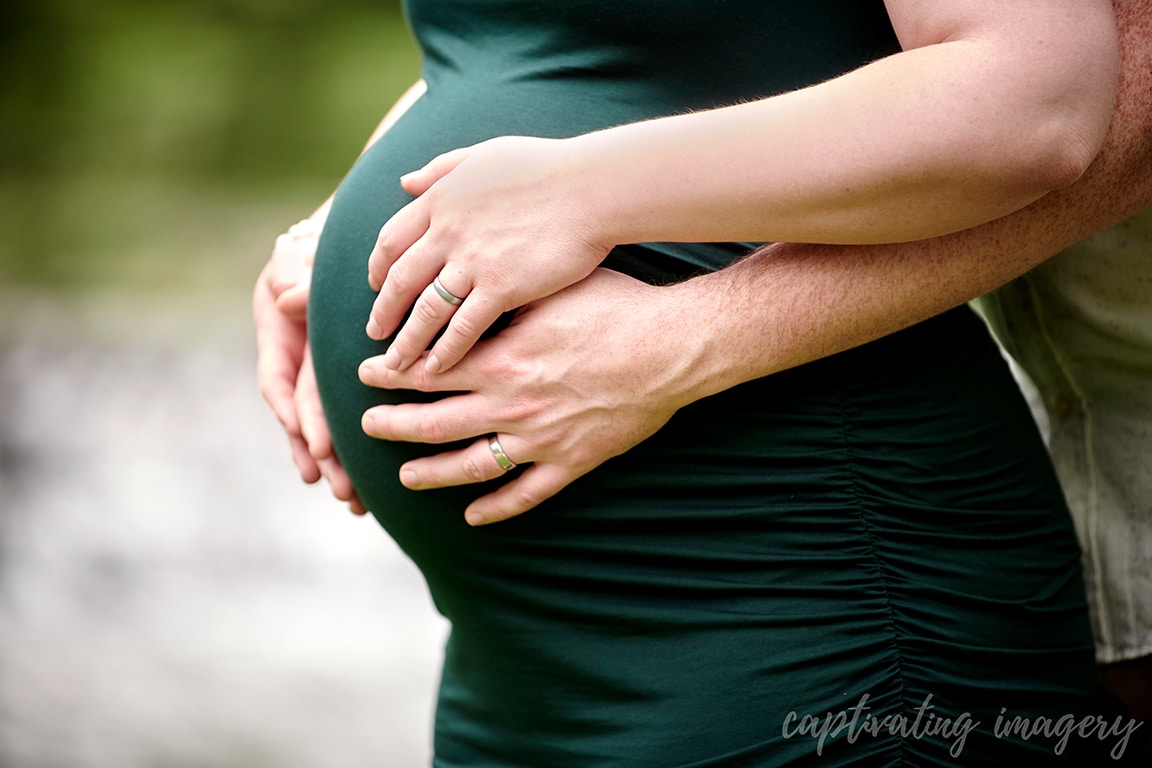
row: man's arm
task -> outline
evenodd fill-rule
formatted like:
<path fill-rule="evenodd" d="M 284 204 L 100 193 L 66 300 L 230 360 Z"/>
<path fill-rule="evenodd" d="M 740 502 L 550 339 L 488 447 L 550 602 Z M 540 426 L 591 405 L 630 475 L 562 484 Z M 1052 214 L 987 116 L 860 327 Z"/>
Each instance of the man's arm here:
<path fill-rule="evenodd" d="M 904 244 L 846 248 L 833 246 L 778 244 L 766 247 L 731 268 L 670 290 L 684 292 L 681 302 L 700 301 L 701 293 L 710 289 L 737 306 L 761 305 L 757 311 L 718 312 L 710 322 L 720 327 L 696 337 L 698 365 L 705 382 L 692 392 L 698 398 L 760 375 L 764 375 L 847 349 L 909 326 L 998 288 L 1071 244 L 1122 221 L 1152 202 L 1152 6 L 1135 0 L 1119 0 L 1115 4 L 1121 39 L 1121 70 L 1117 109 L 1101 153 L 1076 185 L 1052 193 L 1016 214 L 946 237 Z"/>
<path fill-rule="evenodd" d="M 1100 155 L 1077 184 L 1053 193 L 1012 216 L 957 234 L 924 242 L 859 247 L 782 244 L 767 247 L 727 269 L 666 288 L 656 288 L 605 273 L 529 307 L 508 330 L 477 346 L 455 369 L 432 375 L 417 365 L 403 372 L 388 370 L 374 358 L 361 367 L 364 382 L 386 387 L 471 392 L 425 405 L 381 406 L 365 414 L 366 432 L 391 439 L 438 443 L 496 433 L 511 460 L 531 466 L 503 487 L 471 504 L 466 515 L 471 523 L 493 522 L 526 511 L 591 469 L 651 435 L 682 405 L 735 385 L 859 345 L 914 324 L 1004 284 L 1075 241 L 1118 222 L 1152 202 L 1152 10 L 1138 0 L 1117 0 L 1122 65 L 1118 110 Z M 502 475 L 484 439 L 468 448 L 407 463 L 400 472 L 403 483 L 417 489 L 477 482 Z"/>

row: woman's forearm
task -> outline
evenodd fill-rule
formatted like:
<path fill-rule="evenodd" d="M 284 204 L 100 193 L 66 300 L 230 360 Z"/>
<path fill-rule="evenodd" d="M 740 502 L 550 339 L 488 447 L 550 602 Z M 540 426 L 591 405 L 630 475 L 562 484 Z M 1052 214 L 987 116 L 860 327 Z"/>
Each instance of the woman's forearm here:
<path fill-rule="evenodd" d="M 921 242 L 863 246 L 784 244 L 768 246 L 730 268 L 665 289 L 667 338 L 674 339 L 681 361 L 660 366 L 663 371 L 680 366 L 675 398 L 687 402 L 747 381 L 833 354 L 904 328 L 993 290 L 1077 241 L 1116 224 L 1152 204 L 1152 105 L 1147 96 L 1152 86 L 1152 10 L 1140 0 L 1116 0 L 1117 14 L 1121 24 L 1121 65 L 1116 114 L 1099 155 L 1080 180 L 1007 217 L 962 232 Z"/>
<path fill-rule="evenodd" d="M 1115 88 L 1115 28 L 1108 3 L 1095 0 L 952 2 L 944 0 L 889 0 L 893 21 L 905 51 L 814 87 L 756 102 L 613 128 L 571 139 L 568 158 L 579 198 L 595 206 L 603 242 L 743 240 L 848 243 L 898 242 L 945 234 L 1002 216 L 1077 178 L 1095 155 L 1107 126 Z"/>

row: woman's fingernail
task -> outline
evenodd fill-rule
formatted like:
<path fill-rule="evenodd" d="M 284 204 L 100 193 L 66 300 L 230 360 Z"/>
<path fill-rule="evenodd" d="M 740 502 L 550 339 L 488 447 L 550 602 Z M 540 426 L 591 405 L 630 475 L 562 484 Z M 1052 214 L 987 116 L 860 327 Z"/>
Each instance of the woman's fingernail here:
<path fill-rule="evenodd" d="M 375 417 L 369 413 L 364 415 L 362 418 L 362 430 L 368 435 L 373 436 L 377 434 L 377 426 Z"/>
<path fill-rule="evenodd" d="M 383 339 L 382 330 L 375 317 L 370 317 L 366 327 L 367 336 L 375 340 Z"/>
<path fill-rule="evenodd" d="M 415 471 L 409 469 L 401 470 L 400 480 L 403 485 L 408 488 L 415 488 L 418 482 L 418 477 Z"/>
<path fill-rule="evenodd" d="M 383 357 L 381 363 L 387 368 L 391 370 L 397 370 L 400 368 L 401 362 L 400 354 L 394 349 L 390 348 Z"/>
<path fill-rule="evenodd" d="M 434 374 L 440 372 L 441 368 L 441 363 L 435 355 L 429 355 L 425 362 L 424 366 L 426 371 Z"/>
<path fill-rule="evenodd" d="M 378 380 L 374 368 L 366 363 L 362 363 L 358 370 L 358 376 L 361 382 L 369 386 L 373 386 L 377 384 Z"/>
<path fill-rule="evenodd" d="M 467 524 L 474 527 L 484 525 L 486 521 L 485 517 L 481 513 L 473 511 L 465 513 L 465 519 Z"/>

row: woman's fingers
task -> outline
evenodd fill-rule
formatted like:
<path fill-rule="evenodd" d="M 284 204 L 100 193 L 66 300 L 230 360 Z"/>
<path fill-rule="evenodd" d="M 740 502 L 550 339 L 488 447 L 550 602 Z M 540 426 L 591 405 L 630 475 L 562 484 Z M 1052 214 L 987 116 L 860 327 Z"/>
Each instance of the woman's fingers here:
<path fill-rule="evenodd" d="M 369 258 L 369 284 L 373 291 L 381 291 L 388 279 L 393 264 L 418 240 L 429 230 L 430 222 L 426 207 L 417 199 L 404 206 L 389 219 L 381 229 L 373 250 Z M 453 169 L 471 152 L 471 147 L 465 147 L 440 155 L 418 170 L 401 177 L 401 186 L 408 193 L 418 198 L 426 192 L 434 183 Z"/>
<path fill-rule="evenodd" d="M 403 254 L 427 232 L 430 224 L 426 208 L 418 198 L 399 210 L 382 226 L 368 261 L 368 278 L 370 287 L 375 291 L 381 291 L 391 276 L 393 265 Z"/>
<path fill-rule="evenodd" d="M 403 189 L 410 194 L 418 196 L 427 191 L 435 182 L 448 173 L 467 157 L 473 147 L 462 147 L 437 156 L 423 167 L 401 177 L 400 181 Z"/>
<path fill-rule="evenodd" d="M 400 371 L 385 364 L 386 354 L 372 357 L 363 361 L 358 370 L 359 379 L 365 385 L 382 389 L 406 389 L 427 392 L 466 392 L 474 389 L 477 378 L 487 375 L 484 370 L 463 371 L 464 366 L 439 373 L 429 371 L 426 366 L 416 365 Z M 469 436 L 474 436 L 480 432 L 471 432 Z"/>
<path fill-rule="evenodd" d="M 309 453 L 319 463 L 333 455 L 331 437 L 320 399 L 314 371 L 310 346 L 306 346 L 297 378 L 294 401 L 301 433 L 308 447 Z"/>
<path fill-rule="evenodd" d="M 332 455 L 318 463 L 321 473 L 328 482 L 332 493 L 339 501 L 350 502 L 356 495 L 348 475 L 336 457 Z"/>
<path fill-rule="evenodd" d="M 408 247 L 404 254 L 392 264 L 370 311 L 366 329 L 367 336 L 376 340 L 383 340 L 394 332 L 422 292 L 426 291 L 444 267 L 444 262 L 439 257 L 426 253 L 435 250 L 423 239 Z M 464 294 L 464 289 L 457 287 Z"/>
<path fill-rule="evenodd" d="M 302 480 L 307 484 L 313 484 L 321 478 L 321 469 L 309 452 L 309 448 L 304 438 L 299 435 L 290 434 L 288 435 L 293 462 L 297 468 Z"/>
<path fill-rule="evenodd" d="M 423 355 L 439 331 L 444 330 L 430 351 L 424 364 L 427 371 L 434 373 L 446 370 L 461 360 L 468 350 L 472 348 L 482 335 L 500 316 L 504 308 L 495 301 L 489 299 L 483 290 L 477 289 L 461 299 L 444 287 L 438 276 L 421 295 L 381 361 L 383 365 L 395 370 L 405 370 Z"/>
<path fill-rule="evenodd" d="M 287 318 L 278 311 L 270 285 L 273 267 L 270 262 L 262 271 L 255 286 L 253 297 L 253 314 L 256 327 L 257 355 L 257 379 L 260 392 L 289 435 L 299 435 L 299 425 L 294 405 L 295 384 L 305 344 L 305 333 L 303 324 Z"/>
<path fill-rule="evenodd" d="M 299 281 L 294 285 L 282 291 L 276 299 L 276 309 L 289 318 L 302 321 L 306 318 L 311 282 L 311 270 L 309 267 L 300 277 Z"/>
<path fill-rule="evenodd" d="M 449 289 L 441 272 L 424 290 L 417 299 L 408 317 L 403 324 L 383 357 L 383 365 L 396 370 L 403 370 L 413 363 L 427 348 L 435 336 L 453 317 L 467 300 L 468 304 L 475 304 L 460 288 Z"/>
<path fill-rule="evenodd" d="M 425 367 L 428 372 L 435 373 L 446 371 L 460 361 L 464 356 L 479 340 L 482 334 L 497 321 L 502 313 L 510 308 L 488 297 L 487 293 L 477 288 L 452 316 L 447 328 L 431 349 L 425 361 Z"/>

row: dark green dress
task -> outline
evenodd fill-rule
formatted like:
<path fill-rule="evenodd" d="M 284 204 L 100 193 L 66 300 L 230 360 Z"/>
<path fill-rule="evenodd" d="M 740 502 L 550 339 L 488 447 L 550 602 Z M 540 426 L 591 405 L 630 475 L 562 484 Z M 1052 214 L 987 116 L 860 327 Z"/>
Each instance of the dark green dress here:
<path fill-rule="evenodd" d="M 963 309 L 860 349 L 737 388 L 684 409 L 656 436 L 576 482 L 555 499 L 518 519 L 478 529 L 466 527 L 461 512 L 480 487 L 410 493 L 395 478 L 402 460 L 442 448 L 375 441 L 360 432 L 360 416 L 370 405 L 415 397 L 369 389 L 357 382 L 358 362 L 385 349 L 363 333 L 373 296 L 366 284 L 366 261 L 379 227 L 408 200 L 397 179 L 441 152 L 502 134 L 567 136 L 629 121 L 754 99 L 816 83 L 897 49 L 881 0 L 573 0 L 409 0 L 408 17 L 424 51 L 428 92 L 354 167 L 339 190 L 317 253 L 310 324 L 317 374 L 337 449 L 365 503 L 425 575 L 437 607 L 452 622 L 436 719 L 435 765 L 445 768 L 584 768 L 1014 765 L 1026 754 L 1039 764 L 1054 760 L 1055 738 L 995 737 L 996 715 L 1107 714 L 1090 695 L 1093 656 L 1075 540 L 1044 450 L 1013 382 L 979 322 Z M 606 265 L 655 282 L 725 266 L 748 249 L 740 244 L 645 244 L 617 248 Z M 856 727 L 816 739 L 814 722 L 843 713 Z M 893 714 L 909 717 L 904 734 L 892 733 Z M 1073 738 L 1065 757 L 1086 740 Z"/>

